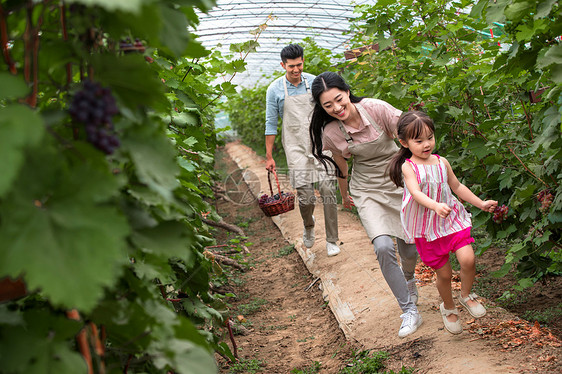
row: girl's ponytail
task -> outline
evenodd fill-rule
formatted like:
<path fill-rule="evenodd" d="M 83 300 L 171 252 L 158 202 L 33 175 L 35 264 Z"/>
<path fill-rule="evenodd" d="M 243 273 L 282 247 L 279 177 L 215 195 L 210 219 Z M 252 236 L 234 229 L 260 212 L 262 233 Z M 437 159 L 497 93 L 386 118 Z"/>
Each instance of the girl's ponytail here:
<path fill-rule="evenodd" d="M 410 149 L 405 147 L 401 146 L 399 151 L 395 154 L 388 165 L 387 172 L 392 182 L 398 187 L 404 187 L 402 170 L 402 166 L 405 161 L 412 156 Z"/>

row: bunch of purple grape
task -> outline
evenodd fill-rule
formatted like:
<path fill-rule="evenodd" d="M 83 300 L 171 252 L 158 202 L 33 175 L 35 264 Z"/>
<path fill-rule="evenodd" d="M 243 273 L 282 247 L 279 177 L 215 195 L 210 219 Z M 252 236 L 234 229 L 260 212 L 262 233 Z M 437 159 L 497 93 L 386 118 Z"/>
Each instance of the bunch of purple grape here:
<path fill-rule="evenodd" d="M 554 195 L 547 189 L 540 191 L 538 195 L 537 196 L 538 201 L 542 204 L 539 208 L 539 209 L 542 213 L 547 212 L 550 207 L 553 201 L 554 197 Z"/>
<path fill-rule="evenodd" d="M 84 124 L 88 142 L 107 154 L 112 154 L 116 148 L 120 146 L 120 142 L 115 133 L 112 121 L 112 117 L 119 112 L 114 98 L 109 88 L 104 88 L 98 83 L 87 80 L 83 82 L 83 89 L 76 93 L 69 108 L 69 112 L 72 118 L 76 121 Z"/>
<path fill-rule="evenodd" d="M 492 218 L 494 222 L 498 224 L 504 221 L 507 217 L 509 209 L 506 205 L 500 205 L 502 206 L 497 206 L 495 210 Z"/>
<path fill-rule="evenodd" d="M 259 204 L 262 205 L 274 203 L 282 198 L 289 196 L 289 194 L 282 191 L 279 193 L 272 196 L 269 196 L 266 194 L 261 195 L 259 199 Z"/>

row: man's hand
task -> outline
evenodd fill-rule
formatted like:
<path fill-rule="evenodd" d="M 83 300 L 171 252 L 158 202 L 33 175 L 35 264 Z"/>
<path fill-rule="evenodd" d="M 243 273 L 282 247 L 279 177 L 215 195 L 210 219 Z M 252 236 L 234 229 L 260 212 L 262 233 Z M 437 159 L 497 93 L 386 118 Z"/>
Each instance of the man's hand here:
<path fill-rule="evenodd" d="M 266 169 L 269 171 L 274 172 L 276 168 L 276 164 L 273 158 L 266 160 Z"/>
<path fill-rule="evenodd" d="M 347 209 L 352 209 L 353 205 L 354 207 L 355 205 L 353 201 L 353 200 L 350 195 L 345 195 L 347 196 L 343 197 L 342 198 L 343 207 Z"/>

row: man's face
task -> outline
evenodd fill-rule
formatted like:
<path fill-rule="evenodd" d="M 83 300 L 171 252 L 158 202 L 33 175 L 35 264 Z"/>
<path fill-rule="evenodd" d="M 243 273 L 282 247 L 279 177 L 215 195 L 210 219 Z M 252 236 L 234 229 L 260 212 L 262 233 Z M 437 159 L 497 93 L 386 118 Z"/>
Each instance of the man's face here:
<path fill-rule="evenodd" d="M 303 71 L 303 59 L 304 58 L 301 57 L 294 59 L 287 59 L 286 63 L 281 62 L 281 66 L 286 70 L 286 74 L 289 81 L 300 80 L 300 77 Z"/>

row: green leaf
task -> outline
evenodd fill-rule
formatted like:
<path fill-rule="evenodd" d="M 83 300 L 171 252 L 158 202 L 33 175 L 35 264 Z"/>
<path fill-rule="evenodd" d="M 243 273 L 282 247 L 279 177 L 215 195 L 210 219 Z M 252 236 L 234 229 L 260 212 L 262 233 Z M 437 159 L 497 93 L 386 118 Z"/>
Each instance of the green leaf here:
<path fill-rule="evenodd" d="M 40 374 L 83 373 L 87 372 L 86 364 L 81 355 L 67 342 L 78 333 L 81 326 L 78 322 L 70 320 L 61 315 L 55 316 L 45 311 L 33 310 L 24 314 L 25 324 L 18 326 L 0 326 L 0 362 L 2 362 L 2 372 L 13 373 L 35 373 Z"/>
<path fill-rule="evenodd" d="M 498 178 L 500 182 L 499 187 L 500 190 L 503 190 L 512 186 L 513 181 L 511 172 L 506 170 L 507 171 L 502 172 Z"/>
<path fill-rule="evenodd" d="M 2 87 L 2 90 L 0 90 L 0 100 L 13 99 L 18 98 L 22 98 L 29 94 L 30 90 L 28 86 L 22 78 L 23 77 L 15 76 L 6 72 L 0 72 L 0 87 Z"/>
<path fill-rule="evenodd" d="M 458 108 L 453 106 L 449 106 L 446 112 L 456 119 L 461 118 L 462 114 L 463 114 L 463 110 L 462 108 Z"/>
<path fill-rule="evenodd" d="M 531 278 L 524 278 L 519 280 L 517 285 L 514 286 L 514 289 L 519 291 L 523 291 L 525 289 L 531 287 L 535 284 L 534 280 Z"/>
<path fill-rule="evenodd" d="M 174 56 L 179 57 L 184 53 L 190 41 L 188 30 L 188 24 L 185 15 L 180 11 L 172 8 L 165 4 L 161 4 L 160 7 L 161 16 L 164 21 L 160 34 L 160 39 L 164 46 L 168 48 Z"/>
<path fill-rule="evenodd" d="M 11 186 L 24 162 L 25 150 L 38 144 L 45 132 L 42 120 L 38 113 L 23 105 L 12 105 L 5 107 L 0 107 L 0 161 L 0 197 L 4 196 Z"/>
<path fill-rule="evenodd" d="M 195 240 L 193 232 L 189 230 L 185 223 L 179 222 L 163 222 L 155 227 L 136 231 L 133 235 L 133 240 L 137 246 L 148 252 L 156 254 L 161 254 L 167 257 L 177 257 L 190 262 L 192 253 L 190 248 Z"/>
<path fill-rule="evenodd" d="M 559 211 L 554 211 L 549 214 L 548 217 L 549 222 L 550 222 L 553 224 L 557 224 L 562 223 L 562 211 L 557 210 Z"/>
<path fill-rule="evenodd" d="M 489 2 L 488 0 L 480 0 L 474 5 L 473 5 L 470 11 L 470 16 L 473 18 L 481 19 L 483 10 L 486 8 Z"/>
<path fill-rule="evenodd" d="M 123 140 L 122 149 L 130 154 L 134 162 L 136 170 L 139 180 L 168 201 L 173 202 L 173 197 L 172 191 L 179 186 L 176 176 L 179 170 L 175 161 L 175 151 L 170 141 L 162 132 L 146 123 L 143 127 L 131 129 L 126 135 Z"/>
<path fill-rule="evenodd" d="M 69 165 L 48 147 L 41 148 L 37 148 L 24 167 L 13 189 L 0 206 L 0 216 L 2 220 L 0 227 L 0 241 L 4 244 L 0 253 L 0 274 L 16 277 L 23 275 L 29 290 L 41 289 L 42 293 L 55 305 L 62 305 L 68 308 L 79 308 L 86 311 L 93 308 L 103 293 L 103 288 L 112 285 L 118 276 L 120 266 L 127 262 L 124 250 L 129 228 L 125 219 L 108 200 L 108 195 L 117 193 L 117 179 L 107 170 L 88 164 Z"/>
<path fill-rule="evenodd" d="M 562 44 L 555 44 L 547 49 L 543 56 L 537 58 L 537 68 L 544 68 L 552 64 L 562 64 Z"/>
<path fill-rule="evenodd" d="M 543 0 L 539 2 L 538 1 L 536 13 L 534 16 L 534 19 L 546 18 L 550 14 L 552 7 L 559 1 L 557 0 Z"/>
<path fill-rule="evenodd" d="M 487 8 L 486 17 L 486 21 L 490 24 L 494 22 L 504 23 L 505 19 L 504 11 L 506 7 L 510 2 L 509 0 L 499 0 L 494 2 Z"/>
<path fill-rule="evenodd" d="M 533 3 L 526 1 L 522 0 L 513 2 L 506 7 L 504 12 L 506 17 L 510 20 L 517 21 L 524 17 L 527 14 L 533 10 L 534 6 L 534 0 Z"/>
<path fill-rule="evenodd" d="M 494 153 L 494 149 L 487 144 L 483 139 L 477 138 L 470 141 L 469 146 L 473 154 L 480 159 L 484 159 L 487 156 Z"/>
<path fill-rule="evenodd" d="M 166 110 L 170 106 L 164 95 L 163 86 L 162 82 L 144 60 L 141 55 L 126 55 L 121 57 L 111 54 L 96 54 L 92 59 L 92 64 L 96 73 L 96 79 L 105 85 L 110 86 L 114 94 L 120 98 L 125 104 L 131 108 L 135 109 L 139 106 L 150 106 Z"/>
<path fill-rule="evenodd" d="M 147 353 L 152 354 L 157 358 L 154 361 L 155 367 L 163 369 L 168 365 L 175 369 L 187 368 L 186 372 L 205 374 L 215 374 L 217 370 L 214 358 L 208 350 L 204 348 L 205 343 L 200 334 L 188 320 L 182 318 L 179 325 L 175 326 L 174 331 L 175 336 L 169 336 L 168 338 L 155 340 L 152 343 L 147 349 Z"/>
<path fill-rule="evenodd" d="M 110 11 L 115 10 L 121 10 L 135 13 L 139 11 L 142 5 L 149 2 L 146 0 L 69 0 L 68 3 L 80 3 L 89 6 L 99 6 L 104 8 Z"/>
<path fill-rule="evenodd" d="M 186 112 L 176 113 L 174 112 L 171 117 L 169 122 L 180 127 L 195 126 L 199 124 L 199 116 L 195 114 L 190 112 Z"/>

